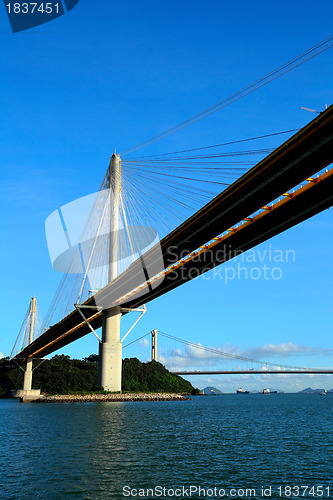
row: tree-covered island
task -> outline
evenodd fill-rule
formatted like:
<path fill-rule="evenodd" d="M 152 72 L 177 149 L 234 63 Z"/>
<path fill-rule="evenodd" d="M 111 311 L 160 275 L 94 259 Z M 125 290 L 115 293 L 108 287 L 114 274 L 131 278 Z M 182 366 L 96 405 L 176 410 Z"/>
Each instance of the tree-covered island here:
<path fill-rule="evenodd" d="M 60 394 L 96 393 L 103 392 L 102 388 L 97 386 L 98 362 L 98 355 L 91 355 L 83 360 L 73 359 L 65 355 L 56 355 L 49 360 L 44 361 L 33 371 L 33 388 L 40 389 L 42 393 L 53 395 Z M 190 383 L 182 378 L 169 372 L 161 363 L 154 361 L 143 363 L 136 358 L 127 358 L 123 360 L 122 376 L 123 380 L 122 385 L 123 392 L 133 392 L 185 393 L 191 394 L 194 389 Z M 0 360 L 0 396 L 5 397 L 10 395 L 12 389 L 18 389 L 22 388 L 23 372 L 19 367 L 12 369 L 5 368 L 8 364 L 8 357 Z"/>

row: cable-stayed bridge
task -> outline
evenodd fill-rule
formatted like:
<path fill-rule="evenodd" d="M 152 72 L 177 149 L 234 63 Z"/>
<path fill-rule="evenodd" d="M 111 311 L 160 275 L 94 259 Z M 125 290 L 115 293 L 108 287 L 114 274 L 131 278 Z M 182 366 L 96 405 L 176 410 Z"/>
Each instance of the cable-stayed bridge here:
<path fill-rule="evenodd" d="M 47 323 L 35 339 L 12 357 L 16 363 L 25 364 L 33 358 L 41 358 L 103 326 L 100 342 L 100 385 L 111 390 L 121 390 L 121 358 L 120 321 L 121 315 L 140 308 L 145 304 L 255 246 L 332 206 L 333 202 L 333 170 L 329 167 L 333 160 L 333 105 L 321 114 L 258 162 L 239 177 L 237 171 L 224 167 L 217 169 L 216 158 L 220 162 L 235 155 L 231 153 L 210 156 L 215 162 L 213 171 L 207 171 L 219 189 L 226 183 L 216 180 L 225 168 L 224 176 L 232 171 L 236 179 L 223 190 L 157 241 L 154 232 L 154 219 L 164 218 L 164 227 L 175 222 L 175 210 L 163 213 L 159 206 L 160 198 L 172 185 L 176 185 L 176 210 L 183 204 L 187 210 L 185 198 L 196 197 L 200 205 L 204 179 L 193 174 L 189 181 L 190 190 L 185 185 L 184 162 L 189 163 L 188 168 L 193 170 L 193 157 L 175 155 L 167 157 L 136 158 L 122 162 L 119 156 L 113 155 L 99 194 L 91 211 L 89 221 L 93 221 L 94 231 L 86 230 L 84 238 L 86 244 L 69 253 L 67 272 L 63 283 L 67 283 L 67 293 L 60 287 L 53 309 L 59 301 L 67 301 L 66 314 L 51 325 Z M 138 202 L 141 193 L 147 195 L 146 184 L 150 169 L 152 184 L 156 183 L 155 203 L 151 206 L 145 205 L 147 196 Z M 123 199 L 127 195 L 127 207 L 135 206 L 152 232 L 132 228 L 140 225 L 140 218 L 126 209 Z M 157 177 L 156 165 L 174 169 L 165 180 L 161 171 Z M 124 165 L 129 173 L 134 170 L 134 181 L 122 174 Z M 200 155 L 199 164 L 204 170 L 207 158 Z M 100 287 L 93 286 L 96 275 L 104 285 Z M 71 302 L 73 295 L 68 285 L 72 283 L 76 298 Z M 133 192 L 134 185 L 140 190 Z M 193 189 L 199 182 L 199 189 Z"/>

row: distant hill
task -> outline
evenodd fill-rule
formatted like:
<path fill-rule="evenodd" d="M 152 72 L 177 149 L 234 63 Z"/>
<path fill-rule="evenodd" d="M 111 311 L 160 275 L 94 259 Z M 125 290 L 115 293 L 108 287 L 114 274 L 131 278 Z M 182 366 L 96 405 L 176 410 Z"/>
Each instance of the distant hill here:
<path fill-rule="evenodd" d="M 207 395 L 211 395 L 213 390 L 216 394 L 222 394 L 222 392 L 218 389 L 214 387 L 210 386 L 209 386 L 202 390 L 203 393 Z"/>
<path fill-rule="evenodd" d="M 301 391 L 298 392 L 301 393 L 317 393 L 322 392 L 326 389 L 322 389 L 316 388 L 318 389 L 313 389 L 309 387 L 310 388 L 307 388 Z M 328 393 L 333 393 L 333 389 L 329 389 L 331 390 L 327 390 Z"/>

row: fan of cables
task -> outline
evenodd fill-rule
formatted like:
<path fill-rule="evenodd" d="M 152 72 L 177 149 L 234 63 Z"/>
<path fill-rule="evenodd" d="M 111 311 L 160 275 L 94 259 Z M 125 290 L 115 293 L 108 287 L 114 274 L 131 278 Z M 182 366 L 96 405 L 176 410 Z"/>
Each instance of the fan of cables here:
<path fill-rule="evenodd" d="M 37 303 L 36 299 L 33 298 L 27 311 L 16 340 L 10 356 L 11 359 L 16 356 L 33 341 L 40 335 L 42 322 L 41 319 L 41 313 Z M 33 300 L 35 305 L 33 307 Z"/>
<path fill-rule="evenodd" d="M 127 158 L 121 163 L 120 188 L 116 210 L 113 190 L 110 186 L 110 169 L 108 168 L 99 191 L 77 203 L 79 214 L 67 209 L 75 223 L 85 220 L 76 242 L 67 253 L 67 261 L 62 280 L 45 319 L 43 330 L 56 323 L 72 311 L 75 303 L 83 303 L 90 295 L 103 288 L 110 280 L 110 262 L 111 246 L 116 240 L 116 272 L 114 278 L 122 273 L 146 251 L 236 180 L 261 159 L 274 149 L 267 147 L 227 151 L 225 143 L 196 149 L 147 156 Z M 235 141 L 233 143 L 256 140 L 293 132 L 288 131 Z M 117 229 L 111 226 L 117 209 Z M 203 151 L 214 147 L 214 153 Z"/>

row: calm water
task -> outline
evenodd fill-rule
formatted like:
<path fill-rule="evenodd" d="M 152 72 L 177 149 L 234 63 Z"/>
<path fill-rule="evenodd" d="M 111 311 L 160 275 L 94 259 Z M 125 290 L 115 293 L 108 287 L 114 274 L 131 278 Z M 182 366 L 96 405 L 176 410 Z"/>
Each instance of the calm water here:
<path fill-rule="evenodd" d="M 0 499 L 96 499 L 123 498 L 123 487 L 127 485 L 132 488 L 153 488 L 158 485 L 168 488 L 196 485 L 205 488 L 256 488 L 256 498 L 263 498 L 260 487 L 273 485 L 272 498 L 280 498 L 276 489 L 280 485 L 331 485 L 330 497 L 325 494 L 323 498 L 333 498 L 332 472 L 333 454 L 333 435 L 332 431 L 333 395 L 322 397 L 315 395 L 225 395 L 216 397 L 197 397 L 188 402 L 57 404 L 47 405 L 21 404 L 15 401 L 0 400 L 1 427 L 0 432 Z M 317 498 L 306 494 L 295 498 Z M 233 498 L 245 498 L 241 493 Z M 199 498 L 198 493 L 191 498 Z"/>

